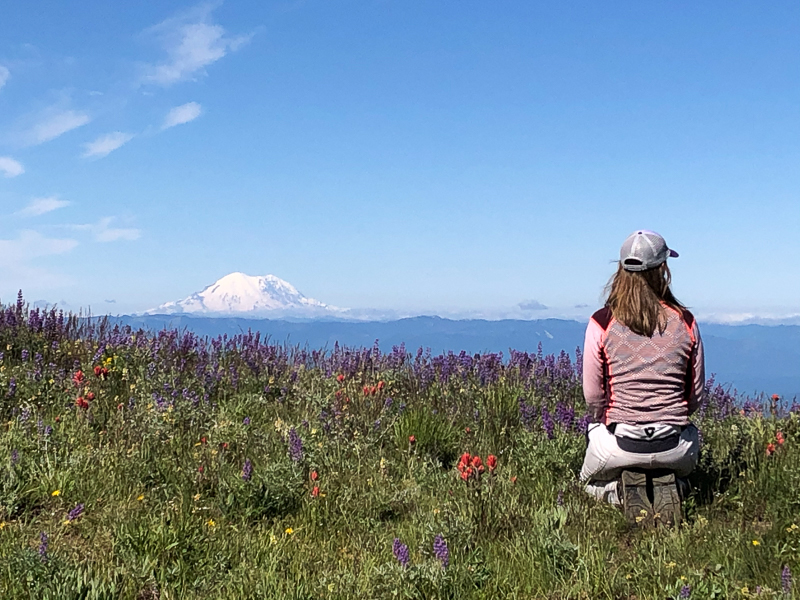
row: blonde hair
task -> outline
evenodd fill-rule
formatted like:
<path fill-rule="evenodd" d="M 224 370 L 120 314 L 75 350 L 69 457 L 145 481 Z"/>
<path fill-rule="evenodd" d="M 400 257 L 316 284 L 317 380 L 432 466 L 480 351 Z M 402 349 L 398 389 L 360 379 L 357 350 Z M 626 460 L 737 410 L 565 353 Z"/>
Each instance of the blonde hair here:
<path fill-rule="evenodd" d="M 656 267 L 643 271 L 634 272 L 626 271 L 620 262 L 617 272 L 609 281 L 606 287 L 607 298 L 605 306 L 610 309 L 614 318 L 637 334 L 652 338 L 656 330 L 662 334 L 666 328 L 667 316 L 664 304 L 679 311 L 685 308 L 674 296 L 670 288 L 671 274 L 666 262 Z"/>

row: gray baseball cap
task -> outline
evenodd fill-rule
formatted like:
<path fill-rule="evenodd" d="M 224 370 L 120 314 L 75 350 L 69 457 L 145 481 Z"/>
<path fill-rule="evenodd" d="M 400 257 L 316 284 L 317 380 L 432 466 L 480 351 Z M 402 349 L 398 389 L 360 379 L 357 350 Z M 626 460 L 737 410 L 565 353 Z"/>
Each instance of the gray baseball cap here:
<path fill-rule="evenodd" d="M 679 257 L 678 252 L 669 249 L 663 237 L 655 232 L 647 230 L 638 230 L 629 236 L 624 242 L 620 251 L 620 262 L 626 271 L 644 271 L 658 266 L 665 262 L 668 257 Z"/>

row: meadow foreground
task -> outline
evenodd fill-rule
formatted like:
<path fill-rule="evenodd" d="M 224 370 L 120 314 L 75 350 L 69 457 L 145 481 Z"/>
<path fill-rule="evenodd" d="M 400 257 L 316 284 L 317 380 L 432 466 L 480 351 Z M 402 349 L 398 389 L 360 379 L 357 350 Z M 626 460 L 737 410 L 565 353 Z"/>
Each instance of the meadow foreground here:
<path fill-rule="evenodd" d="M 174 330 L 151 334 L 29 308 L 22 301 L 0 308 L 0 593 L 3 599 L 344 598 L 549 598 L 554 599 L 797 598 L 792 573 L 800 573 L 800 410 L 779 398 L 737 398 L 710 379 L 704 404 L 694 419 L 703 436 L 702 456 L 681 528 L 630 530 L 618 509 L 592 501 L 577 483 L 588 421 L 580 385 L 581 360 L 525 353 L 433 356 L 423 351 L 330 348 L 325 351 L 285 348 L 251 334 L 208 340 Z"/>

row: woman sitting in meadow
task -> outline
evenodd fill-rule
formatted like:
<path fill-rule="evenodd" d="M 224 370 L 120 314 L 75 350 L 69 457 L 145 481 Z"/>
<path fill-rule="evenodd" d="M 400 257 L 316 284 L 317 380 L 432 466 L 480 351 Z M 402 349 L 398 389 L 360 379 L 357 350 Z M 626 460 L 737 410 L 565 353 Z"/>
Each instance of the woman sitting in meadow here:
<path fill-rule="evenodd" d="M 673 295 L 670 288 L 671 277 L 666 258 L 678 256 L 656 232 L 640 230 L 628 237 L 622 245 L 618 270 L 609 283 L 606 305 L 592 316 L 586 331 L 584 354 L 583 387 L 586 400 L 595 422 L 589 426 L 587 451 L 581 473 L 587 491 L 597 499 L 623 506 L 628 517 L 659 514 L 664 521 L 680 521 L 680 502 L 676 478 L 686 477 L 697 465 L 699 454 L 699 433 L 689 420 L 700 404 L 705 379 L 703 349 L 697 323 L 693 316 Z"/>

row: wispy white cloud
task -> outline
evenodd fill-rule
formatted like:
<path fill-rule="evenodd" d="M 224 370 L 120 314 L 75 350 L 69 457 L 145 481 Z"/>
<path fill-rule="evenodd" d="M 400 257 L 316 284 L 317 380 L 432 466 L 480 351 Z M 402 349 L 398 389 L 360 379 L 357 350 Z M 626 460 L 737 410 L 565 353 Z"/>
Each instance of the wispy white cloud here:
<path fill-rule="evenodd" d="M 28 217 L 35 216 L 39 216 L 69 205 L 70 201 L 61 200 L 55 196 L 33 199 L 26 207 L 17 213 L 19 215 Z"/>
<path fill-rule="evenodd" d="M 54 139 L 67 132 L 84 125 L 90 122 L 91 118 L 85 113 L 72 110 L 63 110 L 51 108 L 42 113 L 36 123 L 22 135 L 24 143 L 28 145 L 37 145 Z"/>
<path fill-rule="evenodd" d="M 199 117 L 202 111 L 201 105 L 195 102 L 190 102 L 171 109 L 167 115 L 162 126 L 162 130 L 181 124 L 187 123 Z"/>
<path fill-rule="evenodd" d="M 119 148 L 132 139 L 134 135 L 117 131 L 100 136 L 93 141 L 83 145 L 85 150 L 82 156 L 85 158 L 92 157 L 102 157 L 106 156 L 113 151 Z"/>
<path fill-rule="evenodd" d="M 9 157 L 0 157 L 0 171 L 8 178 L 15 177 L 24 173 L 24 168 L 19 162 Z"/>
<path fill-rule="evenodd" d="M 114 217 L 104 217 L 95 223 L 69 226 L 70 228 L 78 230 L 89 231 L 95 242 L 111 242 L 123 240 L 128 241 L 133 241 L 141 238 L 141 230 L 134 228 L 124 228 L 111 226 L 115 219 Z"/>
<path fill-rule="evenodd" d="M 146 66 L 142 82 L 167 86 L 177 82 L 191 79 L 204 72 L 205 67 L 219 60 L 229 52 L 237 49 L 249 40 L 251 35 L 228 37 L 224 28 L 212 22 L 211 15 L 214 6 L 210 4 L 203 4 L 180 15 L 168 19 L 150 28 L 145 33 L 158 39 L 167 53 L 167 60 Z"/>
<path fill-rule="evenodd" d="M 0 64 L 0 90 L 5 85 L 10 77 L 10 72 L 8 68 Z"/>
<path fill-rule="evenodd" d="M 52 272 L 36 264 L 37 259 L 68 253 L 78 245 L 78 240 L 67 238 L 50 238 L 30 229 L 19 232 L 17 239 L 0 239 L 0 273 L 2 277 L 4 287 L 18 289 L 39 289 L 65 285 L 71 282 L 70 278 L 59 272 Z"/>
<path fill-rule="evenodd" d="M 24 262 L 33 258 L 61 254 L 68 252 L 78 245 L 78 241 L 70 238 L 48 238 L 33 230 L 24 230 L 19 233 L 17 239 L 11 240 L 0 239 L 0 255 L 4 264 L 13 261 Z"/>

